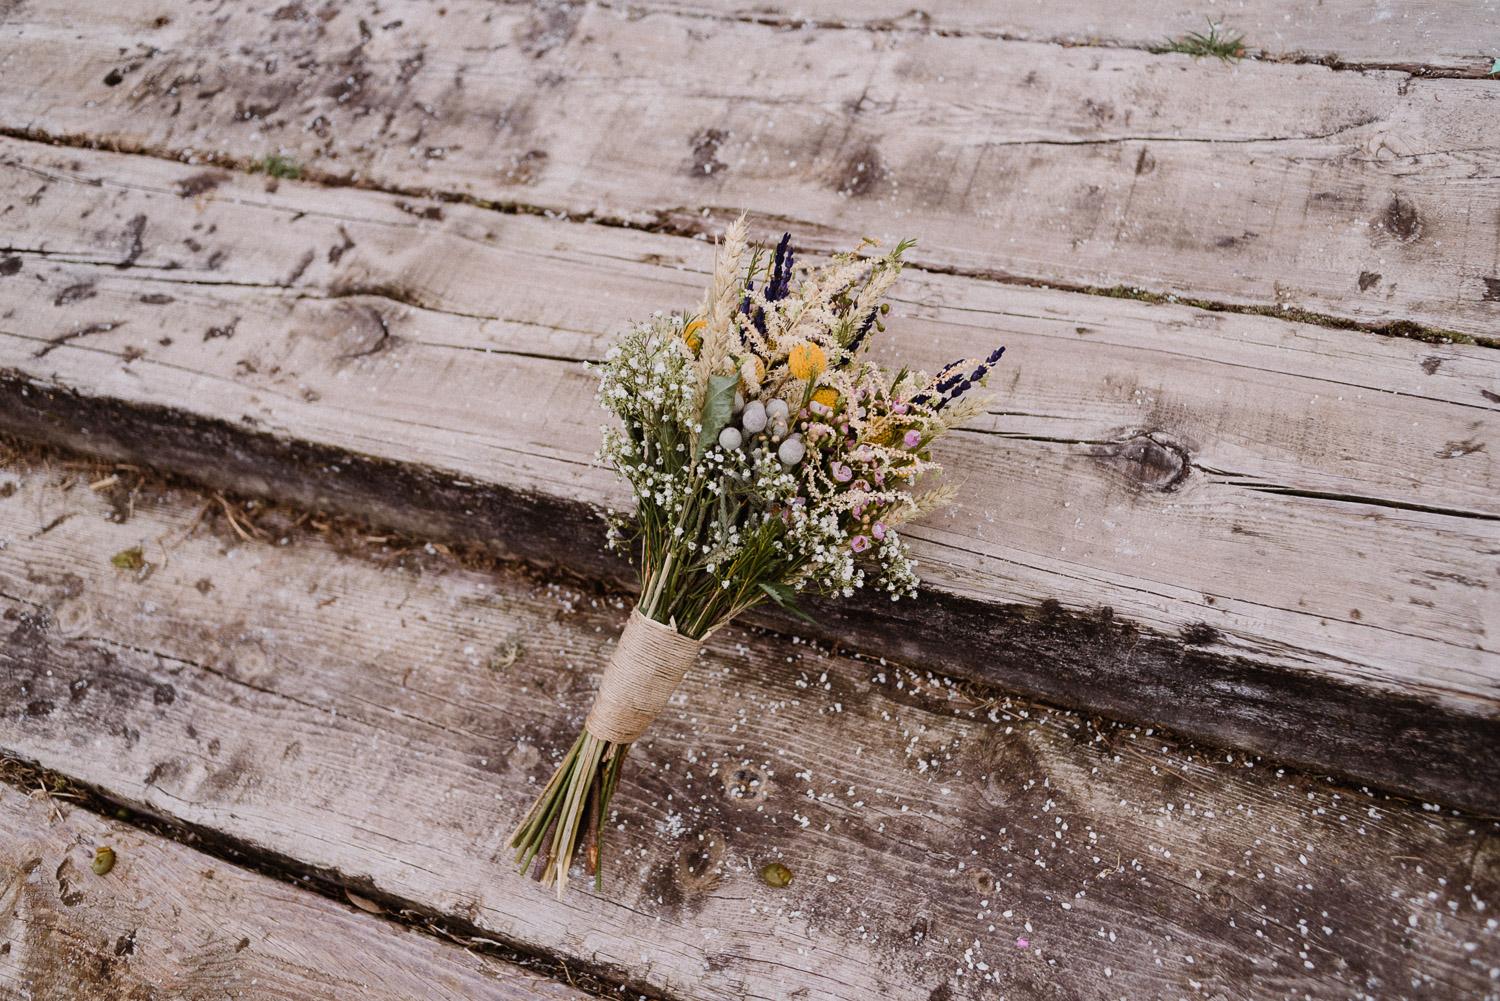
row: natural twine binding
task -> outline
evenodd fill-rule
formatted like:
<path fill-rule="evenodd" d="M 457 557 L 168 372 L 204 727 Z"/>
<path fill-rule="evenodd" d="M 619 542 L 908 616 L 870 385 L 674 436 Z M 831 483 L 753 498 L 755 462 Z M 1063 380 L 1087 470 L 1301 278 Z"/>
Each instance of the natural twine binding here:
<path fill-rule="evenodd" d="M 698 655 L 701 641 L 683 635 L 671 626 L 649 619 L 636 608 L 631 614 L 603 675 L 597 697 L 585 721 L 585 730 L 594 737 L 620 744 L 633 743 L 665 708 L 671 696 Z"/>

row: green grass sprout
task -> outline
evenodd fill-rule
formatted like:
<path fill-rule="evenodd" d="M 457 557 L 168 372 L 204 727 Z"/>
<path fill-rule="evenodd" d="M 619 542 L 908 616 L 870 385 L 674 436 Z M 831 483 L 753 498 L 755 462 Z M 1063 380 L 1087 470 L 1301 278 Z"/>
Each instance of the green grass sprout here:
<path fill-rule="evenodd" d="M 251 173 L 265 173 L 277 178 L 297 179 L 301 177 L 303 170 L 302 166 L 296 162 L 295 158 L 279 154 L 268 154 L 251 165 Z"/>
<path fill-rule="evenodd" d="M 1207 19 L 1209 28 L 1208 33 L 1190 32 L 1178 39 L 1170 39 L 1150 50 L 1154 53 L 1183 53 L 1197 58 L 1214 57 L 1226 62 L 1241 60 L 1245 56 L 1244 35 L 1225 30 L 1223 24 Z"/>

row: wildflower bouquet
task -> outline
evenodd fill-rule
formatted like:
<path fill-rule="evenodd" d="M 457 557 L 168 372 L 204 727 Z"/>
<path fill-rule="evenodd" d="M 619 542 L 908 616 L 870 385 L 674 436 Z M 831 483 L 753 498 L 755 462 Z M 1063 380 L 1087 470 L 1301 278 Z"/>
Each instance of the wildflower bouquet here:
<path fill-rule="evenodd" d="M 870 336 L 890 308 L 882 300 L 898 276 L 907 242 L 876 258 L 841 255 L 795 282 L 789 234 L 769 256 L 748 249 L 742 219 L 727 231 L 710 287 L 696 316 L 655 318 L 623 334 L 600 366 L 599 401 L 621 421 L 605 428 L 600 457 L 634 487 L 635 519 L 611 521 L 609 544 L 631 550 L 638 562 L 641 594 L 608 665 L 581 734 L 511 839 L 518 865 L 562 893 L 578 846 L 587 845 L 587 869 L 602 889 L 602 826 L 629 747 L 665 707 L 706 637 L 742 612 L 768 601 L 804 619 L 794 600 L 799 592 L 851 595 L 859 586 L 880 586 L 895 600 L 915 593 L 918 577 L 897 527 L 951 499 L 951 485 L 916 492 L 915 481 L 940 469 L 930 458 L 932 442 L 982 411 L 984 402 L 964 394 L 983 379 L 1004 348 L 981 360 L 957 361 L 934 376 L 902 369 L 892 374 L 864 359 Z"/>

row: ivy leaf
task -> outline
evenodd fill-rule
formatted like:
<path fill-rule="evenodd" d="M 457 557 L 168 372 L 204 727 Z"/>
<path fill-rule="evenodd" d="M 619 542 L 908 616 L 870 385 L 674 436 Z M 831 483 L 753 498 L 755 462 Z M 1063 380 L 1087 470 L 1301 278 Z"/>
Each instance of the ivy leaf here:
<path fill-rule="evenodd" d="M 791 587 L 783 583 L 760 582 L 759 586 L 770 598 L 776 605 L 789 613 L 813 625 L 817 625 L 817 622 L 796 606 L 796 591 Z"/>
<path fill-rule="evenodd" d="M 695 463 L 701 460 L 717 442 L 720 433 L 732 417 L 734 396 L 739 379 L 737 372 L 724 375 L 711 375 L 700 418 L 702 428 L 693 457 Z"/>

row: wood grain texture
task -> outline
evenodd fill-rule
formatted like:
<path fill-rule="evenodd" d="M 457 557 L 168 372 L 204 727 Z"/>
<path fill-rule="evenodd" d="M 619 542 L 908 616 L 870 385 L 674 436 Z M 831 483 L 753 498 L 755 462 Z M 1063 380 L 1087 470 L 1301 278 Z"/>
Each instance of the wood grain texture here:
<path fill-rule="evenodd" d="M 863 235 L 918 236 L 917 260 L 947 270 L 1073 287 L 1122 285 L 1259 308 L 1298 308 L 1375 325 L 1409 321 L 1481 337 L 1493 337 L 1500 264 L 1500 190 L 1492 182 L 1496 152 L 1482 125 L 1494 116 L 1494 88 L 1484 81 L 1416 78 L 1400 72 L 1347 73 L 1312 65 L 1249 63 L 1233 66 L 1125 49 L 1084 49 L 971 37 L 841 30 L 784 31 L 770 25 L 572 6 L 503 6 L 467 0 L 385 16 L 366 3 L 320 8 L 273 2 L 173 10 L 137 0 L 87 14 L 64 3 L 23 7 L 6 26 L 0 54 L 0 127 L 14 133 L 244 167 L 273 152 L 290 157 L 313 175 L 392 190 L 425 191 L 688 232 L 709 228 L 703 216 L 750 209 L 762 235 L 790 227 L 808 247 L 852 246 Z"/>
<path fill-rule="evenodd" d="M 1491 0 L 1412 0 L 1374 5 L 1360 0 L 1327 0 L 1314 4 L 1285 0 L 1198 3 L 1169 0 L 1131 0 L 1105 6 L 1091 0 L 1038 0 L 998 3 L 987 0 L 941 0 L 915 7 L 905 0 L 882 2 L 865 0 L 855 8 L 828 0 L 787 0 L 768 4 L 712 0 L 660 0 L 631 6 L 792 25 L 811 23 L 880 29 L 961 33 L 1073 45 L 1105 45 L 1152 48 L 1190 32 L 1205 32 L 1210 17 L 1232 33 L 1245 33 L 1246 52 L 1274 59 L 1311 59 L 1344 65 L 1385 66 L 1453 72 L 1476 76 L 1487 74 L 1492 64 L 1475 33 L 1476 27 L 1500 23 L 1500 8 Z"/>
<path fill-rule="evenodd" d="M 972 648 L 953 650 L 939 632 L 891 619 L 893 609 L 829 610 L 831 630 L 852 642 L 1072 702 L 1468 803 L 1489 803 L 1486 784 L 1463 759 L 1491 754 L 1497 687 L 1497 474 L 1491 450 L 1500 370 L 1487 349 L 1430 345 L 1294 324 L 907 272 L 884 357 L 925 366 L 1010 345 L 994 411 L 941 456 L 962 479 L 962 502 L 909 533 L 938 600 L 967 602 Z M 0 424 L 65 445 L 172 469 L 224 487 L 284 497 L 617 579 L 626 571 L 601 555 L 593 512 L 629 498 L 608 472 L 590 464 L 600 418 L 581 359 L 599 356 L 622 318 L 694 300 L 709 251 L 695 241 L 235 175 L 144 159 L 7 142 L 0 240 L 14 249 L 0 347 L 13 395 L 29 386 L 62 390 L 48 401 L 14 395 Z M 1025 638 L 1031 615 L 1007 625 L 1006 606 L 1057 602 L 1087 619 L 1054 644 Z M 1350 708 L 1350 698 L 1417 697 L 1398 725 Z M 159 410 L 176 429 L 130 430 L 110 404 Z M 1176 653 L 1151 654 L 1154 640 L 1099 623 L 1119 621 L 1174 639 Z M 1286 728 L 1283 711 L 1340 717 L 1340 727 Z M 1307 680 L 1354 688 L 1286 697 Z M 1462 734 L 1439 735 L 1446 714 L 1459 716 Z M 415 481 L 370 462 L 424 470 Z M 279 459 L 248 439 L 281 441 Z M 1390 759 L 1390 732 L 1409 734 Z"/>
<path fill-rule="evenodd" d="M 0 785 L 0 996 L 11 1001 L 80 1001 L 244 998 L 248 1001 L 315 1001 L 441 999 L 494 999 L 498 1001 L 580 1001 L 589 995 L 547 978 L 394 925 L 356 909 L 233 866 L 156 835 L 73 808 L 64 800 L 40 798 Z M 96 849 L 106 846 L 115 851 L 115 866 L 101 877 L 91 870 Z"/>
<path fill-rule="evenodd" d="M 500 573 L 462 569 L 441 555 L 293 528 L 294 513 L 261 516 L 270 543 L 248 545 L 197 497 L 117 486 L 92 491 L 81 471 L 11 468 L 0 510 L 0 746 L 154 813 L 213 830 L 248 849 L 296 859 L 361 892 L 403 900 L 612 976 L 647 994 L 699 998 L 987 998 L 1045 993 L 1065 997 L 1285 996 L 1500 997 L 1489 971 L 1500 965 L 1500 935 L 1491 920 L 1500 882 L 1500 825 L 1285 773 L 1256 760 L 1005 699 L 977 703 L 940 677 L 834 655 L 813 644 L 730 629 L 714 637 L 668 711 L 634 749 L 611 821 L 605 895 L 574 891 L 561 902 L 510 870 L 504 839 L 578 726 L 626 611 L 620 602 Z M 758 875 L 773 860 L 793 871 L 791 885 L 772 889 Z M 110 557 L 139 543 L 146 566 L 116 570 Z"/>

